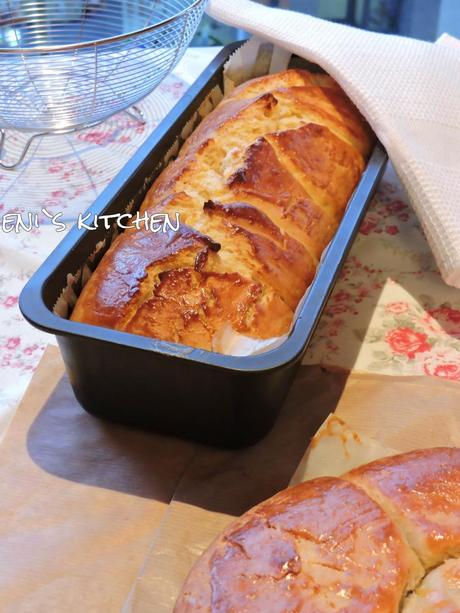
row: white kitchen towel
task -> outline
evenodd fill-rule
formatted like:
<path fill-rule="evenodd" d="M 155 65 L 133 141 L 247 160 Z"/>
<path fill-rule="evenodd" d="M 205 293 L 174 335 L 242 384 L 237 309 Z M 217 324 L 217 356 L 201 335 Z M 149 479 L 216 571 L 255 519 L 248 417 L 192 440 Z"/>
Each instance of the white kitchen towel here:
<path fill-rule="evenodd" d="M 436 44 L 403 37 L 375 33 L 333 23 L 291 11 L 266 7 L 247 0 L 211 0 L 207 11 L 211 16 L 227 24 L 243 29 L 320 65 L 339 83 L 366 118 L 385 147 L 406 189 L 423 227 L 444 279 L 449 284 L 460 288 L 460 47 L 446 35 Z"/>

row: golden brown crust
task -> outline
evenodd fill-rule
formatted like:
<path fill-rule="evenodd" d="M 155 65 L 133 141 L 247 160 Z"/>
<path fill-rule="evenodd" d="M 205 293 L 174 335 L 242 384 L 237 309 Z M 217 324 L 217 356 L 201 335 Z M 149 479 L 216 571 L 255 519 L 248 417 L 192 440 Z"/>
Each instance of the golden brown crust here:
<path fill-rule="evenodd" d="M 237 87 L 228 98 L 228 100 L 237 99 L 245 99 L 257 97 L 273 90 L 284 88 L 310 86 L 314 84 L 314 75 L 307 70 L 297 69 L 291 69 L 291 70 L 271 75 L 267 75 L 256 78 Z"/>
<path fill-rule="evenodd" d="M 224 610 L 245 613 L 283 613 L 297 611 L 326 612 L 332 611 L 353 612 L 396 612 L 407 590 L 413 587 L 420 577 L 421 568 L 395 525 L 377 504 L 360 489 L 341 479 L 324 477 L 281 492 L 272 498 L 252 509 L 231 525 L 196 564 L 185 584 L 175 608 L 175 613 L 219 613 Z"/>
<path fill-rule="evenodd" d="M 457 613 L 460 609 L 460 560 L 451 558 L 460 554 L 460 448 L 436 448 L 410 452 L 381 459 L 359 467 L 340 478 L 319 478 L 285 490 L 250 510 L 228 528 L 210 547 L 192 569 L 176 604 L 175 613 L 219 613 L 223 611 L 278 613 L 291 611 L 360 613 L 368 612 Z M 440 564 L 421 581 L 424 571 L 419 559 L 428 567 Z"/>
<path fill-rule="evenodd" d="M 175 269 L 161 274 L 159 283 L 155 287 L 153 295 L 143 303 L 125 328 L 125 331 L 183 344 L 189 344 L 199 348 L 212 350 L 212 337 L 225 321 L 236 331 L 245 334 L 255 330 L 261 339 L 284 334 L 287 330 L 292 317 L 292 312 L 279 298 L 276 294 L 264 294 L 262 286 L 246 279 L 237 273 L 200 272 L 189 269 Z"/>
<path fill-rule="evenodd" d="M 297 69 L 275 75 L 271 75 L 252 80 L 249 84 L 245 84 L 235 89 L 228 101 L 234 98 L 242 100 L 272 92 L 275 98 L 279 101 L 285 95 L 292 96 L 296 102 L 296 112 L 301 113 L 303 117 L 307 116 L 309 120 L 340 131 L 345 140 L 349 140 L 361 153 L 365 157 L 368 153 L 373 141 L 372 131 L 357 109 L 336 82 L 328 75 L 320 73 L 310 73 L 305 70 Z"/>
<path fill-rule="evenodd" d="M 364 162 L 362 156 L 350 145 L 330 132 L 327 128 L 317 124 L 310 123 L 297 129 L 276 133 L 269 136 L 270 143 L 278 149 L 279 154 L 309 195 L 313 199 L 336 219 L 340 219 L 347 203 L 355 187 L 364 168 Z"/>
<path fill-rule="evenodd" d="M 204 206 L 205 215 L 211 219 L 206 225 L 211 228 L 211 234 L 225 245 L 229 242 L 224 239 L 232 237 L 232 249 L 228 254 L 224 245 L 219 258 L 233 264 L 237 270 L 244 268 L 250 271 L 253 279 L 273 289 L 290 308 L 294 311 L 305 289 L 312 281 L 315 271 L 315 265 L 310 255 L 303 246 L 287 234 L 282 233 L 264 213 L 247 203 L 234 202 L 227 204 L 209 201 Z"/>
<path fill-rule="evenodd" d="M 179 211 L 182 226 L 176 237 L 140 230 L 130 230 L 116 240 L 84 288 L 72 314 L 72 319 L 211 350 L 213 335 L 226 325 L 249 336 L 262 339 L 287 333 L 299 301 L 312 281 L 321 254 L 333 236 L 350 195 L 359 179 L 372 143 L 370 132 L 365 122 L 334 81 L 300 70 L 291 70 L 251 81 L 238 88 L 207 116 L 184 145 L 178 157 L 156 180 L 140 209 L 142 213 L 162 212 L 174 215 Z"/>
<path fill-rule="evenodd" d="M 316 263 L 319 259 L 323 250 L 330 241 L 338 225 L 336 219 L 340 215 L 331 213 L 314 202 L 296 179 L 284 167 L 279 160 L 271 144 L 264 138 L 258 140 L 248 149 L 243 163 L 228 180 L 229 187 L 236 196 L 261 208 L 284 230 L 306 247 Z"/>
<path fill-rule="evenodd" d="M 116 239 L 91 277 L 91 282 L 87 284 L 72 314 L 72 319 L 102 326 L 123 329 L 125 323 L 145 299 L 150 291 L 152 279 L 156 280 L 162 270 L 179 267 L 201 268 L 204 260 L 220 249 L 220 245 L 203 234 L 182 224 L 178 230 L 155 234 L 149 230 L 126 231 Z"/>
<path fill-rule="evenodd" d="M 361 487 L 382 506 L 400 527 L 409 543 L 427 568 L 432 567 L 448 557 L 460 555 L 460 448 L 433 448 L 409 453 L 380 460 L 356 469 L 343 477 Z"/>

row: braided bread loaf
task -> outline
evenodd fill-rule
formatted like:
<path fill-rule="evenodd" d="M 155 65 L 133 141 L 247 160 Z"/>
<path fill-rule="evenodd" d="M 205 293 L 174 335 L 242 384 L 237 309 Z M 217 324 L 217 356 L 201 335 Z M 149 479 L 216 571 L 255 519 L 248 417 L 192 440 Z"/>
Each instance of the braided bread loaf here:
<path fill-rule="evenodd" d="M 398 613 L 456 613 L 460 611 L 460 561 L 451 557 L 460 556 L 460 448 L 440 448 L 415 451 L 379 460 L 355 469 L 341 478 L 321 477 L 285 490 L 250 510 L 234 523 L 215 541 L 194 566 L 177 601 L 174 613 L 331 613 Z"/>
<path fill-rule="evenodd" d="M 372 136 L 366 122 L 331 78 L 301 70 L 291 70 L 247 82 L 222 101 L 205 119 L 184 145 L 177 159 L 167 167 L 151 188 L 140 212 L 180 213 L 180 224 L 178 232 L 160 233 L 130 229 L 117 238 L 84 288 L 73 312 L 72 319 L 211 350 L 213 335 L 227 323 L 238 333 L 262 339 L 278 336 L 288 332 L 297 305 L 313 278 L 322 252 L 334 235 L 350 196 L 359 180 L 372 144 Z"/>

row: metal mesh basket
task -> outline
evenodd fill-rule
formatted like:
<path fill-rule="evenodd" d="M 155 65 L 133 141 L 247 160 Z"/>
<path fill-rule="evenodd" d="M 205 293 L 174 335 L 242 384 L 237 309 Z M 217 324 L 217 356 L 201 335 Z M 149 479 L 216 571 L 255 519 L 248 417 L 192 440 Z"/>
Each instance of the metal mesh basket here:
<path fill-rule="evenodd" d="M 57 133 L 93 125 L 122 110 L 126 109 L 150 93 L 174 67 L 183 55 L 201 19 L 208 0 L 0 0 L 0 128 Z"/>

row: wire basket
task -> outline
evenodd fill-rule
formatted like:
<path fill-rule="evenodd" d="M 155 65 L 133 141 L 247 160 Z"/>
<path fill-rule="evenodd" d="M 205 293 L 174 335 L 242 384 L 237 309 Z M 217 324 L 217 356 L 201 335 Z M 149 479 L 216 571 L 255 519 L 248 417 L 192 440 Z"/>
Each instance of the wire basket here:
<path fill-rule="evenodd" d="M 0 0 L 0 148 L 4 143 L 4 129 L 14 129 L 36 133 L 29 141 L 40 133 L 61 133 L 90 126 L 100 122 L 117 112 L 127 109 L 151 92 L 174 67 L 183 55 L 200 21 L 208 0 Z"/>

